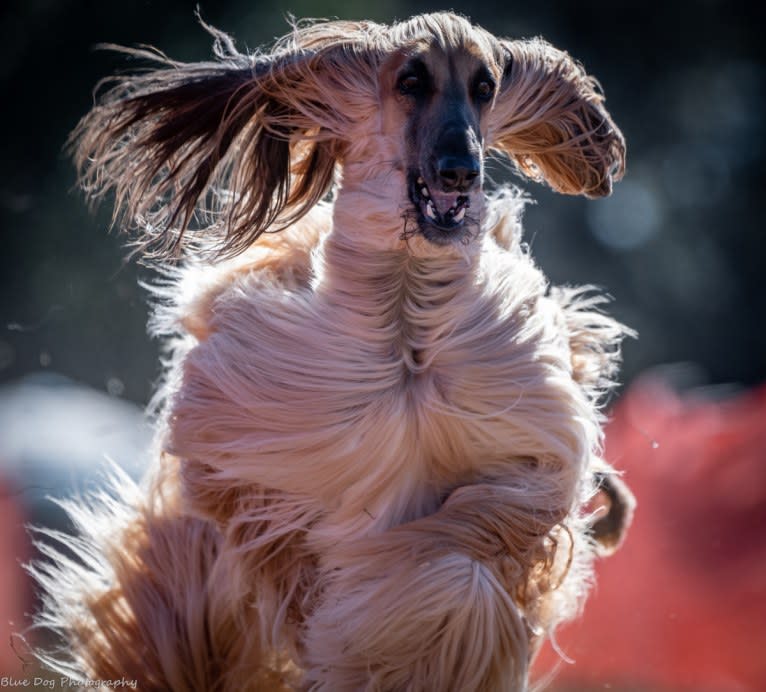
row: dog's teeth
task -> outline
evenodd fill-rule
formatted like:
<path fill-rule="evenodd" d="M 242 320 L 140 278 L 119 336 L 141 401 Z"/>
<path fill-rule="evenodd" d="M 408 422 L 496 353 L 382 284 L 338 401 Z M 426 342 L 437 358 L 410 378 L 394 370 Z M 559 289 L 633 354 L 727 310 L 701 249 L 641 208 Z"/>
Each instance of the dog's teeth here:
<path fill-rule="evenodd" d="M 428 198 L 429 196 L 429 192 L 427 188 L 425 187 L 423 187 L 420 192 L 422 196 Z"/>
<path fill-rule="evenodd" d="M 426 214 L 429 218 L 434 219 L 436 218 L 435 210 L 432 202 L 430 200 L 426 206 Z"/>
<path fill-rule="evenodd" d="M 465 214 L 465 207 L 463 207 L 454 215 L 453 220 L 457 222 L 461 221 L 464 218 Z"/>

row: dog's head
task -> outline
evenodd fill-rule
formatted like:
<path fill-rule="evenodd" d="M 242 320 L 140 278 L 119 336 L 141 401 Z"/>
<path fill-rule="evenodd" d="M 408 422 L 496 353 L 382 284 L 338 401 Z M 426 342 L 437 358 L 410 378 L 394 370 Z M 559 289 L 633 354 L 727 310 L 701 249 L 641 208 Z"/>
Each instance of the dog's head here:
<path fill-rule="evenodd" d="M 624 139 L 605 109 L 596 83 L 569 55 L 540 40 L 504 41 L 450 13 L 420 15 L 392 27 L 362 22 L 329 22 L 299 26 L 268 53 L 240 54 L 227 36 L 207 26 L 215 38 L 215 62 L 183 64 L 147 50 L 128 51 L 161 64 L 157 70 L 118 79 L 77 127 L 72 140 L 84 187 L 96 198 L 114 188 L 119 206 L 142 232 L 143 247 L 163 257 L 177 251 L 190 237 L 210 241 L 217 254 L 235 253 L 247 247 L 264 231 L 280 230 L 295 222 L 331 189 L 337 165 L 352 167 L 361 178 L 379 178 L 399 187 L 400 206 L 392 211 L 434 245 L 471 241 L 480 226 L 485 155 L 494 151 L 507 155 L 519 172 L 567 194 L 606 195 L 624 170 Z"/>
<path fill-rule="evenodd" d="M 624 165 L 624 140 L 605 109 L 596 84 L 572 58 L 541 40 L 504 41 L 452 14 L 420 15 L 392 29 L 399 45 L 382 64 L 380 90 L 389 127 L 401 132 L 408 194 L 415 211 L 419 230 L 429 240 L 440 245 L 471 238 L 472 226 L 479 226 L 485 156 L 494 149 L 510 157 L 520 172 L 537 180 L 543 180 L 560 192 L 598 196 L 610 194 L 613 179 L 621 177 Z"/>
<path fill-rule="evenodd" d="M 450 15 L 422 15 L 394 28 L 395 46 L 381 63 L 378 88 L 383 114 L 381 128 L 393 143 L 395 165 L 404 172 L 403 182 L 410 205 L 408 216 L 418 230 L 428 241 L 440 245 L 470 241 L 479 225 L 487 133 L 494 104 L 502 84 L 505 57 L 500 44 L 486 32 L 473 28 L 466 20 Z"/>

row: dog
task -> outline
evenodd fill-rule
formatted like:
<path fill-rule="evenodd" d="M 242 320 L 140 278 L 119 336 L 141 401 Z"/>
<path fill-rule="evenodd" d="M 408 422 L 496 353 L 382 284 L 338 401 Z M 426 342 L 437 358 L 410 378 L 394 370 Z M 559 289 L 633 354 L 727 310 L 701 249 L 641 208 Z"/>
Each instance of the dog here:
<path fill-rule="evenodd" d="M 610 553 L 622 539 L 634 505 L 630 492 L 600 454 L 603 398 L 613 384 L 626 328 L 602 313 L 603 299 L 590 288 L 551 288 L 522 241 L 520 219 L 525 200 L 514 188 L 484 192 L 485 158 L 504 154 L 519 173 L 563 193 L 601 198 L 624 173 L 625 146 L 597 84 L 571 56 L 540 40 L 501 40 L 456 14 L 436 12 L 391 25 L 344 21 L 298 23 L 268 52 L 241 54 L 227 35 L 211 27 L 214 60 L 180 64 L 152 49 L 121 50 L 154 63 L 154 69 L 116 78 L 80 123 L 71 140 L 83 187 L 93 200 L 113 193 L 124 226 L 134 231 L 134 251 L 160 268 L 152 330 L 167 340 L 166 377 L 159 396 L 155 464 L 139 487 L 115 470 L 114 493 L 66 504 L 79 534 L 42 547 L 50 559 L 32 568 L 46 595 L 40 621 L 62 636 L 62 649 L 38 654 L 45 664 L 71 677 L 93 680 L 131 679 L 142 690 L 490 691 L 527 689 L 531 659 L 559 623 L 576 615 L 587 593 L 596 555 Z"/>

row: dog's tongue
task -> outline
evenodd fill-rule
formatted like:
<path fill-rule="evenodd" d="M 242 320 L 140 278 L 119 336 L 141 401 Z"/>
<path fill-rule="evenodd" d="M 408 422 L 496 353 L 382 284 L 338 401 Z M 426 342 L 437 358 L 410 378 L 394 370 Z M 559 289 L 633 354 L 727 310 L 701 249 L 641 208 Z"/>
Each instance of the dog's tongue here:
<path fill-rule="evenodd" d="M 461 195 L 461 193 L 455 192 L 441 192 L 431 190 L 431 198 L 437 211 L 440 215 L 444 216 L 449 209 L 456 207 L 458 203 L 458 199 Z"/>

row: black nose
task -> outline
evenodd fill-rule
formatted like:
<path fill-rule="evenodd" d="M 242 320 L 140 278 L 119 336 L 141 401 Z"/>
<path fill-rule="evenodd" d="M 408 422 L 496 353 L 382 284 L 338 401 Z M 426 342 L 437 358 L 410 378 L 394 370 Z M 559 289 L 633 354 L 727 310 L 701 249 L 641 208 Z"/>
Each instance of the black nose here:
<path fill-rule="evenodd" d="M 467 191 L 474 183 L 478 178 L 480 174 L 480 165 L 477 159 L 471 156 L 444 156 L 438 160 L 437 167 L 437 172 L 440 180 L 445 191 Z"/>

